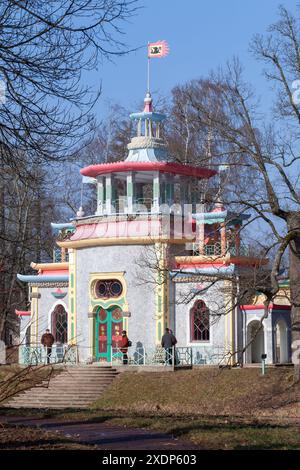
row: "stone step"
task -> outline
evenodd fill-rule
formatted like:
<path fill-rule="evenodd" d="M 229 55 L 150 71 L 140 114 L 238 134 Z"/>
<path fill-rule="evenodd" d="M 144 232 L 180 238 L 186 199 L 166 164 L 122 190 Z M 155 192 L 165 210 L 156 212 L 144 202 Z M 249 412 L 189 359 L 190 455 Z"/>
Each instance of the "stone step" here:
<path fill-rule="evenodd" d="M 3 406 L 5 407 L 18 408 L 86 408 L 90 406 L 114 380 L 118 374 L 116 370 L 109 367 L 104 368 L 97 366 L 76 366 L 64 370 L 49 380 L 45 380 L 40 384 L 20 393 Z"/>
<path fill-rule="evenodd" d="M 30 405 L 37 404 L 43 404 L 48 407 L 48 404 L 66 404 L 66 405 L 74 403 L 74 402 L 79 403 L 91 404 L 94 400 L 90 398 L 78 397 L 80 398 L 75 398 L 68 400 L 64 399 L 64 400 L 56 398 L 54 398 L 47 400 L 20 400 L 13 402 L 16 404 L 26 404 Z"/>
<path fill-rule="evenodd" d="M 19 405 L 7 406 L 9 405 L 3 405 L 7 408 L 22 409 L 54 409 L 52 410 L 61 409 L 71 409 L 69 408 L 76 409 L 87 409 L 91 406 L 89 404 L 85 404 L 87 405 L 72 403 L 74 404 L 68 405 L 70 406 L 64 405 L 55 405 L 57 406 L 50 405 L 46 407 L 43 405 L 33 405 L 35 406 L 25 404 Z"/>
<path fill-rule="evenodd" d="M 18 396 L 27 397 L 36 397 L 49 395 L 53 395 L 54 392 L 57 395 L 62 395 L 62 394 L 61 390 L 57 390 L 54 388 L 50 389 L 47 389 L 39 391 L 30 390 L 25 392 Z M 95 395 L 99 392 L 101 392 L 107 388 L 105 387 L 97 387 L 99 388 L 87 389 L 75 390 L 71 390 L 65 391 L 64 395 L 85 394 Z"/>

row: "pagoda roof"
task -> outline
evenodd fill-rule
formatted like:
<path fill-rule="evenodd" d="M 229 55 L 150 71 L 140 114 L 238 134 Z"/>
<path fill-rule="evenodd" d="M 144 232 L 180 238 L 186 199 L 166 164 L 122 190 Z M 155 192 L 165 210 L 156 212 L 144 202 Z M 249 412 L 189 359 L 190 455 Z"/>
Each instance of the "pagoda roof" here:
<path fill-rule="evenodd" d="M 156 122 L 160 122 L 167 118 L 166 117 L 165 115 L 161 113 L 151 112 L 147 112 L 143 111 L 145 112 L 141 112 L 131 113 L 130 115 L 130 119 L 132 120 L 143 119 L 141 120 L 149 119 Z"/>
<path fill-rule="evenodd" d="M 198 178 L 209 178 L 213 176 L 217 173 L 217 171 L 206 168 L 187 165 L 171 162 L 161 162 L 157 161 L 149 162 L 142 162 L 130 161 L 122 161 L 110 163 L 91 165 L 80 170 L 80 173 L 85 176 L 96 177 L 99 175 L 112 173 L 134 171 L 151 172 L 156 171 L 160 172 L 185 176 L 192 176 Z"/>

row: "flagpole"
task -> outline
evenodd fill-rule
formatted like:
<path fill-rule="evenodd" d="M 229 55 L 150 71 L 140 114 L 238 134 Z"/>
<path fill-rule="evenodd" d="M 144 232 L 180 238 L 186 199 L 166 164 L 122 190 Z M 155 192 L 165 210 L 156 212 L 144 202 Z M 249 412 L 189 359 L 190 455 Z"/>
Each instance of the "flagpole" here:
<path fill-rule="evenodd" d="M 149 48 L 149 44 L 150 44 L 148 40 L 147 52 L 148 58 L 147 75 L 147 92 L 150 93 L 150 65 Z"/>

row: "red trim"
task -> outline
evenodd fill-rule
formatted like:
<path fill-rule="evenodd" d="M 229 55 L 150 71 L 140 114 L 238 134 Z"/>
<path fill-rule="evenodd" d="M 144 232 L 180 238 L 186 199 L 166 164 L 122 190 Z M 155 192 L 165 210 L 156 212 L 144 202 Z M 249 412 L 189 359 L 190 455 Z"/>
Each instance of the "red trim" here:
<path fill-rule="evenodd" d="M 16 315 L 19 316 L 30 316 L 31 314 L 31 312 L 29 311 L 21 311 L 16 309 L 15 312 Z"/>
<path fill-rule="evenodd" d="M 170 162 L 137 162 L 122 161 L 118 162 L 91 165 L 80 170 L 80 173 L 85 176 L 94 177 L 103 174 L 118 172 L 135 171 L 160 171 L 160 172 L 176 174 L 187 176 L 192 176 L 200 178 L 209 178 L 215 175 L 218 172 L 205 168 L 197 167 Z"/>
<path fill-rule="evenodd" d="M 38 272 L 42 275 L 50 275 L 48 276 L 55 275 L 68 275 L 69 271 L 68 269 L 57 270 L 43 269 Z"/>
<path fill-rule="evenodd" d="M 264 310 L 265 306 L 262 304 L 254 305 L 250 304 L 252 305 L 240 305 L 240 308 L 243 310 Z M 287 305 L 271 304 L 270 303 L 269 309 L 272 310 L 291 310 L 291 306 Z"/>

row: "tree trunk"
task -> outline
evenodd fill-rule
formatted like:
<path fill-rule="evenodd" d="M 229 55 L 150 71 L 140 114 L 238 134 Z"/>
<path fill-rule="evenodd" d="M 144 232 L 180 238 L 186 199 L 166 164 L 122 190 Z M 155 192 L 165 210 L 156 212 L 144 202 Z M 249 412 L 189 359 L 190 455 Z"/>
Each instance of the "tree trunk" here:
<path fill-rule="evenodd" d="M 289 250 L 289 265 L 290 290 L 291 298 L 291 321 L 292 343 L 292 350 L 294 358 L 298 358 L 292 362 L 294 362 L 294 375 L 295 381 L 300 382 L 300 366 L 299 362 L 300 358 L 300 231 L 290 243 Z M 300 225 L 300 217 L 295 217 L 289 228 L 291 230 L 299 229 Z M 297 349 L 299 350 L 299 354 L 294 354 Z"/>

